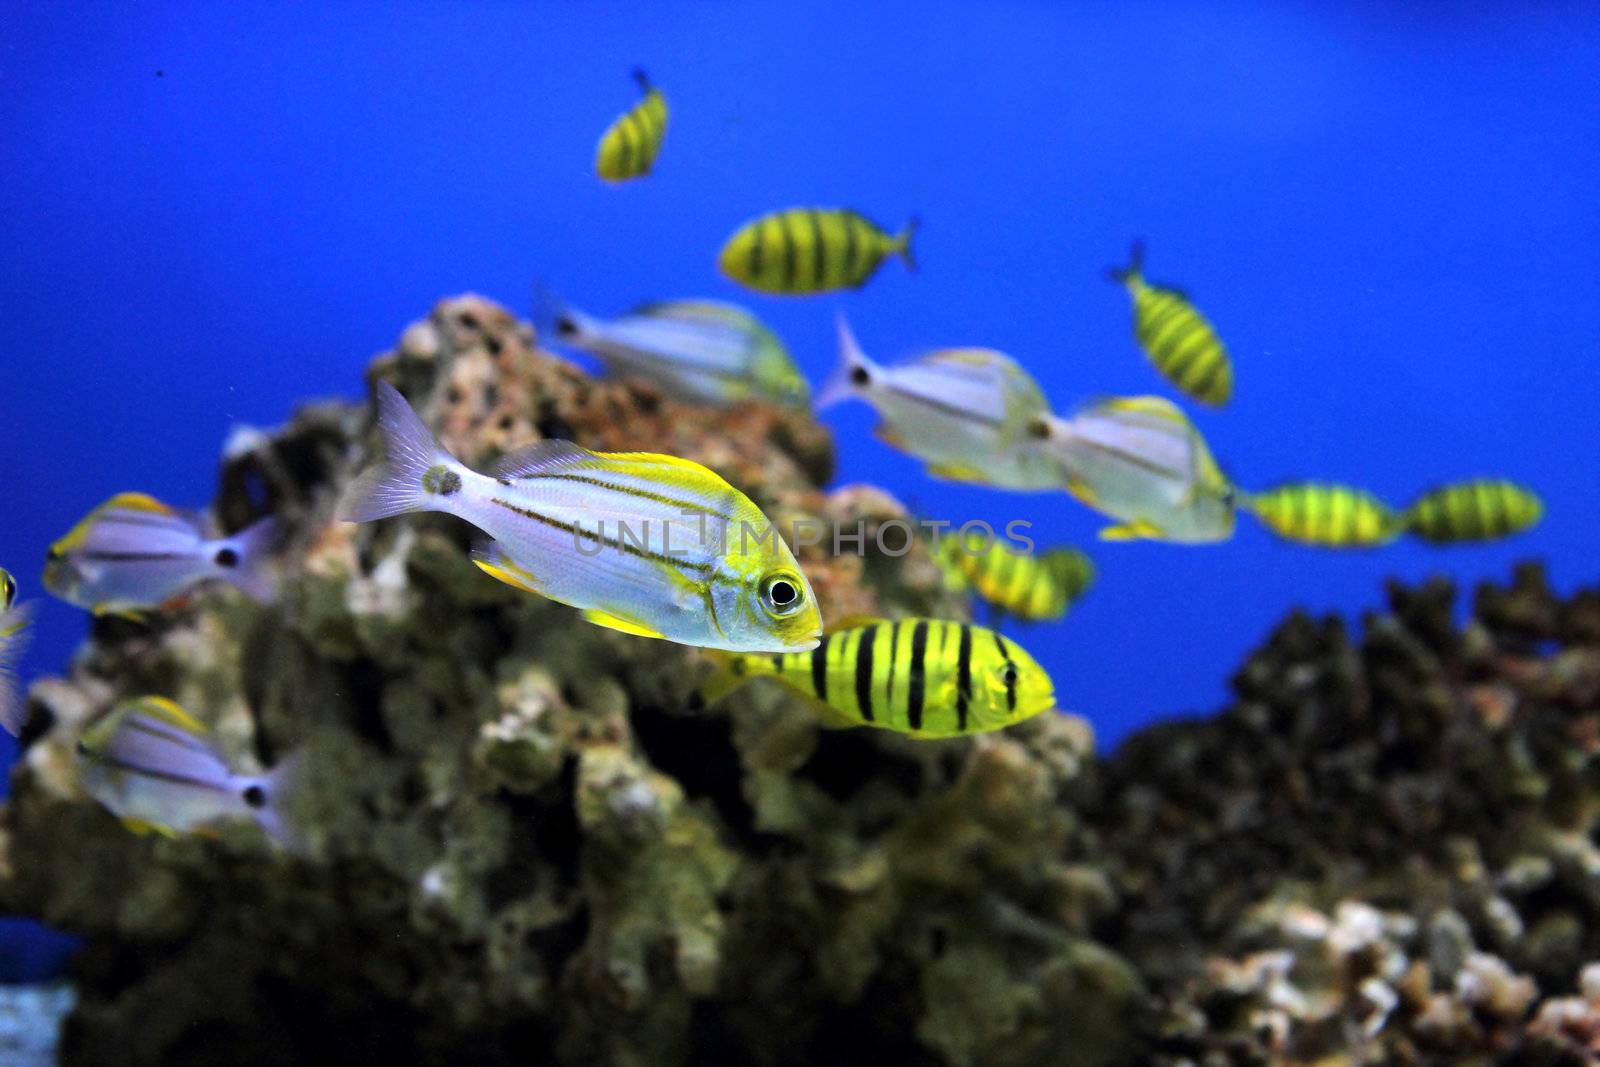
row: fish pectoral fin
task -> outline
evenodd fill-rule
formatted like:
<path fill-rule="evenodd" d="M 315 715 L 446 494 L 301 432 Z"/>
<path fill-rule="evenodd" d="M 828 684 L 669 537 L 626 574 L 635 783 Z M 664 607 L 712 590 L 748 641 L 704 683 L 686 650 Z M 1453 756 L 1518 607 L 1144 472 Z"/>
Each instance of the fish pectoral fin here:
<path fill-rule="evenodd" d="M 1159 539 L 1164 536 L 1164 530 L 1145 520 L 1137 520 L 1133 522 L 1115 525 L 1102 529 L 1098 536 L 1102 541 L 1125 541 L 1139 539 Z"/>
<path fill-rule="evenodd" d="M 581 611 L 585 619 L 596 625 L 633 635 L 651 638 L 664 638 L 664 634 L 638 621 L 629 619 L 597 609 L 592 608 Z"/>
<path fill-rule="evenodd" d="M 143 836 L 153 832 L 169 838 L 175 838 L 179 835 L 170 828 L 142 819 L 131 817 L 126 817 L 120 820 L 125 828 L 137 835 Z"/>
<path fill-rule="evenodd" d="M 927 471 L 931 476 L 946 480 L 962 482 L 982 482 L 985 477 L 985 472 L 972 465 L 959 463 L 941 463 L 928 466 Z"/>
<path fill-rule="evenodd" d="M 91 608 L 91 614 L 96 618 L 119 618 L 137 624 L 143 624 L 147 621 L 144 612 L 129 608 L 119 608 L 108 605 L 98 605 Z"/>
<path fill-rule="evenodd" d="M 527 592 L 543 595 L 541 584 L 537 578 L 524 568 L 514 562 L 493 540 L 475 545 L 471 560 L 485 573 L 504 583 Z"/>

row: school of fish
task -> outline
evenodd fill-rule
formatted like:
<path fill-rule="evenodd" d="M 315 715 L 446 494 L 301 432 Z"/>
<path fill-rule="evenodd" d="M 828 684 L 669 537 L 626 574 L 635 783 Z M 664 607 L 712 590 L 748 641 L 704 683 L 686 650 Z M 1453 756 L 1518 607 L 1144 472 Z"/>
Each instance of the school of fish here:
<path fill-rule="evenodd" d="M 701 647 L 714 665 L 698 696 L 715 702 L 760 679 L 783 688 L 829 727 L 873 727 L 927 740 L 997 731 L 1057 707 L 1053 679 L 1018 642 L 992 628 L 940 618 L 827 620 L 802 566 L 759 506 L 716 472 L 689 459 L 647 451 L 599 453 L 553 438 L 510 453 L 482 472 L 448 454 L 395 386 L 379 380 L 373 402 L 380 446 L 337 506 L 339 520 L 364 523 L 424 512 L 449 513 L 481 532 L 471 559 L 489 577 L 575 610 L 590 623 L 629 635 Z M 1240 511 L 1286 542 L 1324 548 L 1377 548 L 1407 535 L 1436 546 L 1490 541 L 1524 532 L 1542 520 L 1545 505 L 1533 490 L 1498 476 L 1437 485 L 1400 508 L 1357 486 L 1307 479 L 1247 492 L 1228 478 L 1196 424 L 1174 400 L 1152 395 L 1093 397 L 1058 412 L 1020 360 L 992 348 L 964 345 L 922 351 L 891 362 L 869 357 L 839 314 L 837 367 L 815 394 L 781 339 L 749 309 L 717 299 L 650 300 L 609 318 L 580 311 L 539 286 L 535 318 L 543 341 L 597 359 L 610 374 L 640 379 L 686 403 L 725 407 L 753 401 L 822 410 L 853 400 L 873 408 L 881 441 L 921 461 L 932 478 L 1022 492 L 1062 492 L 1109 519 L 1102 540 L 1213 544 L 1230 540 Z M 292 751 L 264 770 L 243 770 L 201 718 L 157 693 L 120 701 L 83 730 L 77 748 L 83 788 L 134 831 L 210 833 L 224 820 L 250 820 L 282 848 L 298 847 L 291 820 L 301 761 Z M 60 600 L 137 626 L 227 586 L 258 600 L 274 597 L 278 526 L 271 515 L 232 531 L 144 494 L 125 491 L 98 505 L 47 549 L 42 585 Z M 915 214 L 894 234 L 852 208 L 813 206 L 773 210 L 736 227 L 715 257 L 723 276 L 758 294 L 805 295 L 863 288 L 892 257 L 914 272 Z M 945 536 L 929 547 L 948 584 L 987 604 L 992 620 L 1059 621 L 1096 580 L 1096 564 L 1080 549 L 1062 545 L 1041 553 L 997 538 Z M 1106 271 L 1131 299 L 1133 341 L 1179 395 L 1212 408 L 1226 406 L 1235 392 L 1235 363 L 1213 323 L 1181 289 L 1146 281 L 1144 243 L 1135 241 L 1127 265 Z M 593 168 L 600 180 L 621 185 L 655 173 L 668 125 L 667 97 L 641 70 L 634 71 L 642 97 L 601 134 Z M 27 718 L 15 671 L 35 614 L 11 573 L 0 569 L 0 725 L 20 735 Z"/>

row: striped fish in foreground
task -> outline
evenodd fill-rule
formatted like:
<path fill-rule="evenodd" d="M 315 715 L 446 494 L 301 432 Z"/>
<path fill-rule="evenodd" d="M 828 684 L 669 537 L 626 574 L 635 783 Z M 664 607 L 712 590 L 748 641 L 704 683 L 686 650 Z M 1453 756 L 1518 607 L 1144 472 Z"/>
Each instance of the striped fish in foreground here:
<path fill-rule="evenodd" d="M 732 280 L 759 291 L 776 294 L 810 294 L 861 287 L 890 255 L 898 255 L 911 271 L 917 268 L 910 245 L 918 220 L 913 216 L 899 234 L 891 235 L 861 215 L 851 210 L 808 207 L 774 211 L 741 227 L 726 242 L 719 255 L 719 270 Z"/>
<path fill-rule="evenodd" d="M 947 349 L 930 352 L 893 365 L 881 365 L 865 356 L 842 315 L 838 319 L 840 363 L 817 397 L 818 412 L 852 397 L 870 404 L 882 419 L 876 432 L 882 440 L 924 461 L 933 477 L 1018 490 L 1058 489 L 1061 480 L 1057 468 L 1038 453 L 1029 434 L 1030 427 L 1048 412 L 1048 403 L 1036 381 L 1006 354 L 988 349 Z"/>
<path fill-rule="evenodd" d="M 595 168 L 597 175 L 604 181 L 618 182 L 647 175 L 651 170 L 662 145 L 666 129 L 668 113 L 664 95 L 650 83 L 643 69 L 635 69 L 632 74 L 644 95 L 643 99 L 613 122 L 604 133 L 597 148 Z"/>
<path fill-rule="evenodd" d="M 167 698 L 149 696 L 126 702 L 89 726 L 78 741 L 81 780 L 87 792 L 137 833 L 155 831 L 167 836 L 208 829 L 219 820 L 236 817 L 252 818 L 277 844 L 293 848 L 296 841 L 280 812 L 296 785 L 298 760 L 290 755 L 265 775 L 236 774 L 214 743 L 209 729 Z"/>
<path fill-rule="evenodd" d="M 981 626 L 931 619 L 910 619 L 897 621 L 860 620 L 830 631 L 812 652 L 770 656 L 739 655 L 722 657 L 718 672 L 701 691 L 706 702 L 714 702 L 755 677 L 770 677 L 804 697 L 830 727 L 869 726 L 892 730 L 919 739 L 945 738 L 988 732 L 1010 726 L 1055 707 L 1054 687 L 1046 671 L 1014 641 Z"/>
<path fill-rule="evenodd" d="M 20 732 L 25 708 L 14 666 L 25 650 L 29 639 L 32 608 L 30 604 L 17 604 L 17 584 L 10 572 L 0 568 L 0 724 L 14 736 Z"/>
<path fill-rule="evenodd" d="M 1477 479 L 1439 486 L 1421 495 L 1403 514 L 1401 521 L 1406 530 L 1429 542 L 1440 544 L 1489 541 L 1511 536 L 1530 528 L 1541 520 L 1544 510 L 1542 499 L 1529 489 L 1504 479 Z"/>
<path fill-rule="evenodd" d="M 209 538 L 205 521 L 200 516 L 179 511 L 145 494 L 123 492 L 93 510 L 49 549 L 43 584 L 55 596 L 100 615 L 117 614 L 138 617 L 142 611 L 172 606 L 201 583 L 214 578 L 232 584 L 258 600 L 272 595 L 269 549 L 277 531 L 275 521 L 269 517 L 228 538 Z"/>
<path fill-rule="evenodd" d="M 959 587 L 968 587 L 995 612 L 1025 621 L 1059 620 L 1094 581 L 1094 563 L 1080 550 L 1066 546 L 1035 555 L 994 539 L 971 543 L 957 535 L 940 538 L 935 556 L 943 568 Z"/>
<path fill-rule="evenodd" d="M 809 388 L 780 339 L 751 313 L 735 305 L 706 300 L 681 300 L 646 304 L 612 321 L 599 319 L 567 306 L 548 291 L 540 291 L 540 312 L 556 342 L 588 352 L 603 361 L 613 374 L 639 376 L 657 384 L 665 393 L 690 402 L 725 406 L 753 397 L 791 406 L 804 406 L 809 398 Z"/>
<path fill-rule="evenodd" d="M 1206 543 L 1226 540 L 1233 535 L 1236 490 L 1222 473 L 1200 432 L 1175 404 L 1159 396 L 1109 398 L 1092 404 L 1067 420 L 1047 415 L 1033 427 L 1037 448 L 1056 463 L 1057 481 L 1084 504 L 1120 521 L 1099 534 L 1104 540 L 1153 539 L 1181 543 Z"/>
<path fill-rule="evenodd" d="M 732 651 L 788 652 L 813 648 L 821 634 L 821 620 L 809 583 L 775 528 L 749 499 L 708 468 L 681 458 L 649 453 L 595 453 L 563 440 L 542 441 L 505 456 L 486 474 L 475 472 L 442 450 L 418 416 L 391 385 L 379 381 L 376 393 L 387 458 L 351 486 L 341 507 L 341 518 L 361 522 L 411 512 L 440 511 L 468 521 L 490 537 L 473 552 L 476 565 L 500 581 L 579 609 L 590 622 L 631 634 Z"/>
<path fill-rule="evenodd" d="M 1318 547 L 1353 548 L 1382 546 L 1391 542 L 1402 532 L 1401 520 L 1390 507 L 1374 495 L 1360 488 L 1321 482 L 1308 481 L 1283 484 L 1261 493 L 1248 494 L 1240 505 L 1253 514 L 1273 533 L 1285 540 Z"/>
<path fill-rule="evenodd" d="M 1132 300 L 1134 329 L 1137 340 L 1158 371 L 1181 392 L 1205 404 L 1219 406 L 1228 403 L 1233 391 L 1233 372 L 1228 353 L 1213 327 L 1180 290 L 1147 284 L 1143 275 L 1143 243 L 1134 243 L 1127 267 L 1107 269 L 1108 277 L 1125 286 Z"/>

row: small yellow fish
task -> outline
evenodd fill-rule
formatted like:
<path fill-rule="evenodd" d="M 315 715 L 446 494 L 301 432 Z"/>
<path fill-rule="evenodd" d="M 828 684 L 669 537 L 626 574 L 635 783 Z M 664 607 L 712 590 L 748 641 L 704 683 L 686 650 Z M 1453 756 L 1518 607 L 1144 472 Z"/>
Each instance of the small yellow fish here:
<path fill-rule="evenodd" d="M 1280 485 L 1265 492 L 1246 495 L 1240 505 L 1252 513 L 1272 532 L 1285 540 L 1321 547 L 1370 547 L 1388 544 L 1402 531 L 1402 521 L 1388 505 L 1369 492 L 1348 486 L 1308 481 Z"/>
<path fill-rule="evenodd" d="M 639 103 L 616 119 L 603 135 L 598 145 L 595 165 L 598 176 L 606 181 L 619 182 L 647 175 L 651 170 L 662 145 L 667 125 L 668 111 L 663 93 L 653 86 L 642 69 L 634 69 L 633 76 L 645 96 Z"/>
<path fill-rule="evenodd" d="M 1147 284 L 1143 276 L 1143 243 L 1134 243 L 1128 267 L 1107 269 L 1108 277 L 1126 287 L 1132 299 L 1134 329 L 1137 340 L 1158 371 L 1179 390 L 1199 402 L 1215 406 L 1225 405 L 1232 396 L 1233 372 L 1228 353 L 1213 327 L 1180 290 Z"/>
<path fill-rule="evenodd" d="M 1440 544 L 1496 540 L 1524 531 L 1541 521 L 1544 509 L 1541 498 L 1529 489 L 1504 479 L 1479 479 L 1438 486 L 1420 496 L 1403 515 L 1402 521 L 1406 530 L 1429 542 Z"/>
<path fill-rule="evenodd" d="M 812 294 L 862 286 L 877 270 L 889 255 L 899 255 L 911 271 L 916 269 L 910 243 L 918 221 L 914 216 L 899 234 L 891 235 L 858 213 L 844 209 L 801 207 L 772 212 L 741 227 L 728 239 L 719 256 L 719 269 L 729 278 L 757 291 L 778 294 Z"/>
<path fill-rule="evenodd" d="M 15 665 L 25 650 L 30 636 L 32 604 L 17 604 L 18 585 L 10 572 L 0 568 L 0 724 L 14 736 L 20 732 L 25 708 L 15 671 Z"/>
<path fill-rule="evenodd" d="M 963 586 L 968 586 L 995 611 L 1026 621 L 1056 620 L 1063 617 L 1069 607 L 1081 597 L 1096 576 L 1092 560 L 1075 548 L 1059 548 L 1035 556 L 992 538 L 973 543 L 955 534 L 940 538 L 936 556 L 943 568 Z"/>
<path fill-rule="evenodd" d="M 1001 729 L 1056 707 L 1050 676 L 1017 643 L 984 627 L 932 619 L 897 620 L 856 620 L 828 633 L 812 652 L 781 655 L 734 655 L 718 657 L 722 668 L 701 692 L 708 702 L 718 700 L 754 677 L 769 676 L 807 699 L 828 726 L 875 726 L 922 739 L 962 736 Z"/>

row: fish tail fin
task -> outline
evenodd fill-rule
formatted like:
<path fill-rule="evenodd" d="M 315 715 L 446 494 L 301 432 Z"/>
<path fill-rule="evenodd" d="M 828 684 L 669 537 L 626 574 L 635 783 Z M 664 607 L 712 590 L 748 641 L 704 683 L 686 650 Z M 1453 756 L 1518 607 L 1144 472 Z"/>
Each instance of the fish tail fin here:
<path fill-rule="evenodd" d="M 376 383 L 378 423 L 384 444 L 385 458 L 375 463 L 350 485 L 339 505 L 338 516 L 342 521 L 363 522 L 405 513 L 433 509 L 430 490 L 424 484 L 428 470 L 438 464 L 454 465 L 454 461 L 441 449 L 424 423 L 395 387 L 381 380 Z"/>
<path fill-rule="evenodd" d="M 1128 264 L 1124 267 L 1108 267 L 1105 273 L 1109 279 L 1119 284 L 1125 284 L 1142 278 L 1145 253 L 1145 247 L 1142 239 L 1135 239 L 1131 245 Z"/>
<path fill-rule="evenodd" d="M 265 602 L 272 599 L 277 587 L 273 567 L 272 549 L 280 530 L 278 521 L 269 515 L 221 542 L 215 555 L 219 567 L 223 568 L 222 577 L 254 599 Z"/>
<path fill-rule="evenodd" d="M 14 668 L 30 642 L 33 605 L 29 603 L 16 606 L 10 610 L 0 614 L 0 723 L 13 737 L 20 734 L 26 714 L 26 700 Z"/>
<path fill-rule="evenodd" d="M 542 341 L 577 345 L 581 345 L 592 330 L 593 320 L 570 305 L 545 283 L 536 281 L 533 286 L 533 322 L 538 336 Z"/>
<path fill-rule="evenodd" d="M 303 848 L 303 840 L 299 832 L 285 817 L 285 810 L 292 802 L 304 779 L 303 753 L 297 750 L 286 755 L 267 773 L 247 780 L 245 791 L 254 819 L 266 834 L 279 845 L 292 852 L 300 852 Z M 259 790 L 259 806 L 250 799 L 253 790 Z"/>
<path fill-rule="evenodd" d="M 816 410 L 823 410 L 856 395 L 874 380 L 880 369 L 861 349 L 843 313 L 837 315 L 839 358 L 834 370 L 818 392 L 815 403 Z"/>
<path fill-rule="evenodd" d="M 899 234 L 895 236 L 893 250 L 902 258 L 909 272 L 916 273 L 919 268 L 912 247 L 912 240 L 920 224 L 920 217 L 914 213 L 909 218 Z"/>

